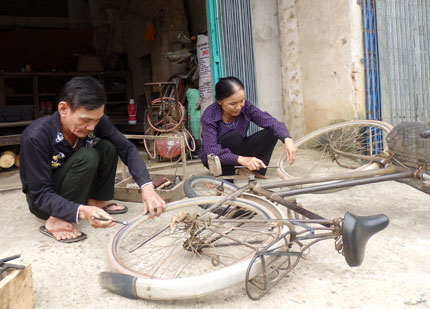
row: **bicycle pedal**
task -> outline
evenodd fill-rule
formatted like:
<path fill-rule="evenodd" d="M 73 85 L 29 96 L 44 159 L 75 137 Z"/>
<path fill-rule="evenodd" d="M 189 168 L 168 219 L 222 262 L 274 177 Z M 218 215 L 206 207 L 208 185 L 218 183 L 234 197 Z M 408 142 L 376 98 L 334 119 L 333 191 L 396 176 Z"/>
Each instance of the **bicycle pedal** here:
<path fill-rule="evenodd" d="M 218 156 L 211 154 L 210 153 L 207 157 L 209 171 L 211 175 L 216 176 L 214 177 L 222 175 L 222 169 L 220 161 Z"/>

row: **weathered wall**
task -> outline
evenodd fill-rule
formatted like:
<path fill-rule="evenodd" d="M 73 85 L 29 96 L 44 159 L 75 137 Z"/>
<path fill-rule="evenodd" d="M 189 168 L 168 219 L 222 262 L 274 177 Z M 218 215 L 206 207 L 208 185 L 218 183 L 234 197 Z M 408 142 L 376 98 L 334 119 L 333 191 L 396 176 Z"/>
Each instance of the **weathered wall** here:
<path fill-rule="evenodd" d="M 305 132 L 305 119 L 303 99 L 303 94 L 301 64 L 299 42 L 299 36 L 296 6 L 294 0 L 278 0 L 278 11 L 280 38 L 281 68 L 282 68 L 282 104 L 284 108 L 284 120 L 288 125 L 291 134 L 293 138 L 297 138 L 303 136 Z"/>
<path fill-rule="evenodd" d="M 360 6 L 357 1 L 331 0 L 322 1 L 318 0 L 278 0 L 283 86 L 283 102 L 285 110 L 285 120 L 288 124 L 295 137 L 299 137 L 311 131 L 337 121 L 365 118 L 364 73 L 364 68 L 360 60 L 363 56 Z"/>
<path fill-rule="evenodd" d="M 283 108 L 281 98 L 282 92 L 281 64 L 279 38 L 279 29 L 277 17 L 277 0 L 251 0 L 251 5 L 253 24 L 253 32 L 254 52 L 257 92 L 259 108 L 268 112 L 279 120 L 283 121 Z"/>

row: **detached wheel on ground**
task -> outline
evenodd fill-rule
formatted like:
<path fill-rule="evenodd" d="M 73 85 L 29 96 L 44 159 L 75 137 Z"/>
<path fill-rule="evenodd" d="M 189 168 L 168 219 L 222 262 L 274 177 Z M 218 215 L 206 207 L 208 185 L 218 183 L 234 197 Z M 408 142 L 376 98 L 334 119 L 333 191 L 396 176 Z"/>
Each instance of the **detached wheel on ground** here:
<path fill-rule="evenodd" d="M 199 206 L 204 205 L 208 207 L 220 201 L 223 197 L 201 197 L 177 201 L 167 205 L 166 212 L 161 216 L 151 220 L 148 215 L 137 218 L 116 233 L 110 243 L 108 251 L 108 260 L 115 271 L 129 276 L 119 276 L 115 273 L 103 273 L 101 280 L 103 286 L 123 295 L 151 299 L 177 299 L 205 295 L 244 282 L 247 267 L 258 249 L 268 245 L 286 230 L 286 226 L 274 224 L 270 219 L 284 219 L 283 214 L 275 207 L 269 204 L 261 205 L 249 200 L 238 199 L 222 204 L 230 210 L 221 216 L 204 210 Z M 122 279 L 129 283 L 127 291 L 121 290 Z M 256 266 L 255 276 L 262 269 Z M 240 218 L 236 215 L 239 208 L 241 212 Z"/>

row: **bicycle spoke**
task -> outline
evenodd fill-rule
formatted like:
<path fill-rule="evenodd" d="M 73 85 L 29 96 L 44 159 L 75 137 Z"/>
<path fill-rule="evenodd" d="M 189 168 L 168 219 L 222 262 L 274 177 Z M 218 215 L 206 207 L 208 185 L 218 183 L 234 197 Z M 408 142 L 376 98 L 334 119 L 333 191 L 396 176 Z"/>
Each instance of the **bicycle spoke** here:
<path fill-rule="evenodd" d="M 146 220 L 144 225 L 136 227 L 128 232 L 118 247 L 117 254 L 122 264 L 139 274 L 154 278 L 179 278 L 202 274 L 215 270 L 221 267 L 226 267 L 254 254 L 256 249 L 268 243 L 278 236 L 281 228 L 268 227 L 265 223 L 253 223 L 253 219 L 263 219 L 267 216 L 256 208 L 246 208 L 249 202 L 244 203 L 245 207 L 237 207 L 237 201 L 227 201 L 223 215 L 208 212 L 201 220 L 197 214 L 204 211 L 199 205 L 169 211 L 161 217 L 153 220 Z M 211 224 L 211 220 L 220 218 L 243 218 L 240 223 L 235 222 Z M 165 226 L 154 234 L 155 226 Z"/>
<path fill-rule="evenodd" d="M 278 163 L 280 174 L 284 179 L 299 178 L 308 178 L 361 170 L 373 167 L 376 165 L 371 165 L 372 157 L 377 156 L 382 152 L 382 142 L 384 138 L 391 130 L 391 126 L 382 122 L 362 120 L 364 121 L 353 121 L 341 123 L 318 130 L 309 134 L 298 140 L 296 144 L 299 150 L 300 155 L 292 166 L 289 165 L 284 155 Z"/>

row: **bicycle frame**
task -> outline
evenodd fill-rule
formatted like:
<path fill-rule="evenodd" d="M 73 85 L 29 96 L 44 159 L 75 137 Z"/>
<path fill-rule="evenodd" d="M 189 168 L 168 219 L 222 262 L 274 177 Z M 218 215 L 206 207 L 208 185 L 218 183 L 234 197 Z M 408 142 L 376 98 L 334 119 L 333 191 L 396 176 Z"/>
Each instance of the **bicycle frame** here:
<path fill-rule="evenodd" d="M 266 247 L 257 251 L 254 257 L 249 264 L 246 274 L 245 286 L 248 297 L 254 300 L 259 300 L 272 288 L 290 273 L 299 262 L 302 257 L 311 246 L 321 241 L 331 239 L 335 239 L 335 247 L 338 252 L 342 254 L 343 243 L 342 238 L 342 227 L 343 219 L 339 218 L 331 220 L 292 220 L 285 224 L 289 224 L 289 231 L 285 233 Z M 249 277 L 258 260 L 261 269 L 262 268 L 259 275 L 253 278 Z M 302 227 L 302 231 L 297 231 L 296 227 Z M 275 257 L 269 261 L 266 257 Z M 312 225 L 321 225 L 318 227 L 312 227 Z M 310 242 L 305 244 L 306 240 Z M 323 227 L 324 225 L 329 227 Z"/>
<path fill-rule="evenodd" d="M 384 215 L 364 217 L 355 216 L 347 212 L 343 218 L 327 219 L 298 205 L 292 196 L 309 193 L 313 193 L 390 180 L 414 177 L 427 180 L 429 176 L 417 169 L 395 166 L 391 164 L 391 156 L 388 152 L 376 157 L 342 152 L 331 147 L 330 153 L 335 155 L 331 158 L 339 164 L 341 155 L 370 162 L 366 167 L 373 167 L 373 170 L 360 171 L 356 170 L 349 172 L 322 177 L 293 179 L 271 183 L 258 183 L 250 177 L 248 184 L 236 190 L 233 185 L 233 193 L 219 197 L 205 197 L 188 200 L 190 204 L 204 209 L 187 211 L 170 217 L 163 227 L 157 226 L 156 232 L 136 239 L 143 245 L 153 237 L 167 229 L 186 233 L 176 240 L 175 245 L 179 247 L 181 254 L 183 250 L 206 257 L 216 268 L 219 264 L 231 267 L 241 264 L 240 276 L 245 276 L 246 291 L 248 296 L 254 300 L 260 299 L 273 287 L 291 272 L 312 245 L 321 241 L 333 239 L 335 249 L 343 256 L 350 267 L 359 266 L 363 262 L 365 245 L 370 237 L 387 226 L 390 220 Z M 130 272 L 128 276 L 126 268 L 124 274 L 112 273 L 102 273 L 102 284 L 112 291 L 128 297 L 154 298 L 151 289 L 167 280 L 166 288 L 176 288 L 178 284 L 170 283 L 170 280 L 177 282 L 193 281 L 193 287 L 185 290 L 197 292 L 192 296 L 205 295 L 201 290 L 203 276 L 177 277 L 161 278 L 155 283 L 150 282 L 152 278 L 139 277 L 139 272 Z M 247 257 L 240 263 L 224 264 L 222 250 L 237 246 L 246 247 Z M 272 217 L 256 216 L 259 208 L 248 208 L 251 202 L 262 206 L 266 203 L 280 215 Z M 232 285 L 242 282 L 237 276 L 233 279 L 227 275 L 238 272 L 222 268 L 211 271 L 207 274 L 224 270 L 223 277 L 230 279 L 222 281 Z M 296 215 L 296 219 L 286 219 L 285 215 L 276 207 L 276 203 L 284 206 Z M 267 236 L 264 240 L 251 237 L 244 238 L 234 232 L 239 229 L 252 235 Z M 207 287 L 214 285 L 214 280 L 219 279 L 218 274 L 210 278 L 204 273 Z M 223 182 L 211 182 L 222 195 Z M 260 223 L 259 230 L 247 226 Z M 285 187 L 305 186 L 301 188 L 285 189 Z M 241 210 L 250 210 L 242 216 Z M 112 250 L 112 255 L 116 255 L 116 250 Z M 138 284 L 143 291 L 139 293 Z M 111 244 L 120 244 L 116 240 Z M 119 236 L 127 234 L 126 230 Z M 136 251 L 139 245 L 132 248 Z M 246 193 L 250 192 L 262 197 Z M 118 272 L 125 268 L 117 268 Z M 199 203 L 206 201 L 204 206 Z M 213 251 L 206 248 L 218 249 Z"/>
<path fill-rule="evenodd" d="M 356 224 L 361 225 L 362 221 L 348 223 L 348 227 L 344 230 L 344 223 L 347 216 L 357 218 L 347 213 L 344 218 L 337 218 L 329 220 L 298 205 L 294 199 L 285 199 L 283 194 L 271 191 L 267 189 L 294 184 L 305 184 L 307 180 L 301 179 L 299 180 L 283 181 L 266 185 L 260 184 L 253 180 L 235 192 L 222 198 L 218 203 L 214 204 L 203 212 L 198 220 L 203 220 L 199 225 L 208 227 L 208 222 L 204 222 L 205 215 L 214 211 L 226 201 L 235 199 L 248 190 L 252 192 L 263 196 L 272 201 L 282 205 L 295 212 L 307 218 L 302 220 L 269 220 L 272 224 L 287 225 L 289 230 L 277 238 L 263 249 L 255 247 L 255 255 L 248 267 L 246 274 L 246 291 L 249 298 L 256 300 L 261 299 L 266 293 L 289 273 L 299 262 L 301 258 L 312 245 L 323 240 L 334 239 L 336 251 L 344 255 L 347 262 L 351 267 L 361 265 L 364 257 L 365 245 L 370 236 L 386 227 L 389 219 L 383 215 L 378 215 L 375 224 L 369 224 L 366 228 L 373 231 L 367 235 L 357 235 Z M 338 178 L 357 178 L 372 175 L 382 175 L 387 174 L 391 177 L 408 177 L 416 172 L 390 166 L 383 170 L 363 172 L 358 176 L 343 176 Z M 218 219 L 209 221 L 212 225 L 214 222 L 235 223 L 239 224 L 248 220 L 232 219 Z M 309 188 L 293 190 L 294 194 L 309 193 Z M 379 181 L 377 176 L 365 180 L 375 182 Z M 328 177 L 322 177 L 311 181 L 318 182 Z M 322 190 L 327 189 L 327 184 L 317 188 Z M 355 242 L 358 236 L 361 243 Z M 297 227 L 301 227 L 302 231 L 297 231 Z M 295 246 L 299 250 L 292 251 Z M 363 221 L 369 220 L 362 217 Z M 223 238 L 227 235 L 219 235 Z M 268 255 L 272 258 L 267 260 Z M 331 181 L 334 177 L 329 177 Z M 347 186 L 351 186 L 350 181 Z M 315 187 L 311 189 L 315 192 Z M 305 244 L 306 240 L 310 243 Z"/>
<path fill-rule="evenodd" d="M 363 262 L 365 245 L 370 235 L 359 235 L 363 239 L 355 243 L 351 238 L 357 239 L 358 235 L 351 236 L 348 231 L 344 232 L 343 224 L 346 219 L 347 213 L 344 219 L 340 218 L 329 220 L 298 205 L 295 200 L 287 197 L 303 194 L 312 193 L 366 184 L 412 177 L 420 179 L 426 176 L 420 170 L 396 166 L 386 163 L 390 158 L 378 158 L 362 155 L 358 155 L 354 157 L 363 160 L 369 159 L 378 169 L 311 178 L 294 179 L 265 184 L 256 182 L 253 178 L 249 178 L 248 184 L 229 195 L 203 212 L 204 214 L 214 210 L 226 200 L 234 199 L 247 191 L 263 196 L 269 200 L 284 206 L 290 210 L 307 218 L 303 220 L 285 220 L 276 223 L 288 225 L 289 231 L 279 237 L 266 247 L 262 249 L 256 249 L 256 254 L 249 265 L 246 276 L 246 290 L 249 297 L 254 300 L 260 299 L 295 267 L 310 246 L 322 240 L 334 239 L 336 251 L 344 255 L 349 266 L 359 266 Z M 385 228 L 388 224 L 388 219 L 383 215 L 378 215 L 374 225 L 365 226 L 372 234 Z M 275 191 L 270 190 L 291 186 L 308 185 L 313 184 L 313 186 L 287 190 Z M 356 233 L 356 228 L 351 228 L 349 222 L 349 232 Z M 297 226 L 303 228 L 301 232 L 296 231 Z M 266 260 L 269 255 L 272 259 Z M 234 220 L 239 224 L 240 220 Z M 259 274 L 255 278 L 255 272 Z M 351 157 L 355 155 L 346 154 Z"/>

